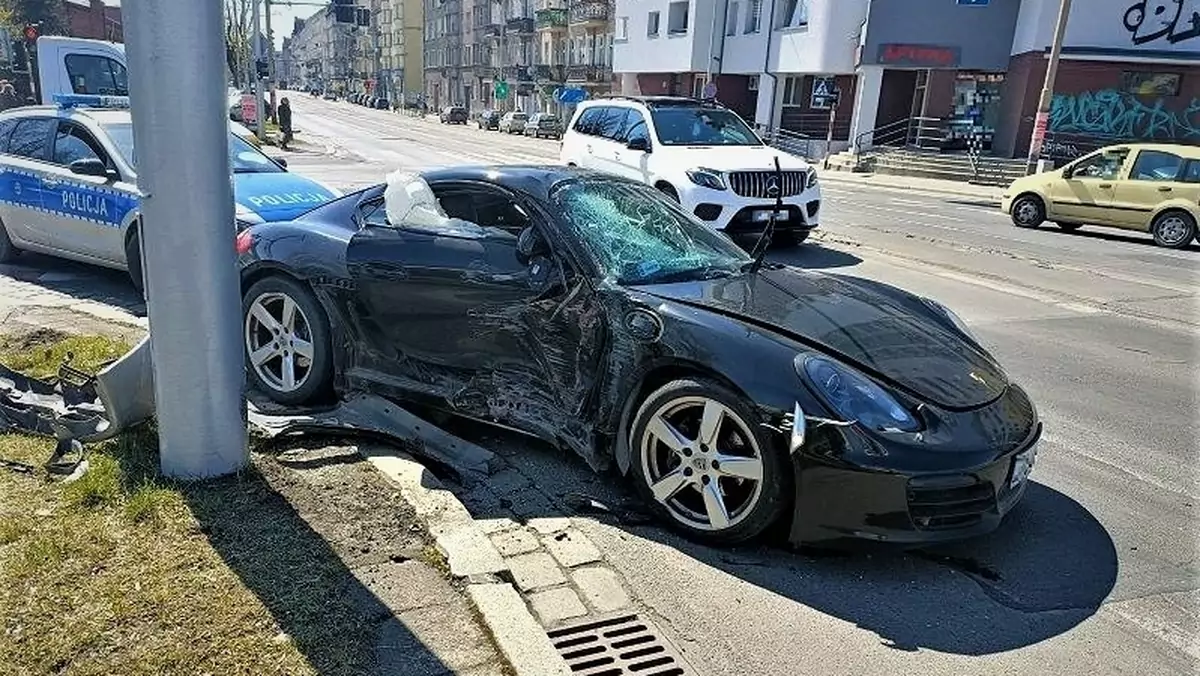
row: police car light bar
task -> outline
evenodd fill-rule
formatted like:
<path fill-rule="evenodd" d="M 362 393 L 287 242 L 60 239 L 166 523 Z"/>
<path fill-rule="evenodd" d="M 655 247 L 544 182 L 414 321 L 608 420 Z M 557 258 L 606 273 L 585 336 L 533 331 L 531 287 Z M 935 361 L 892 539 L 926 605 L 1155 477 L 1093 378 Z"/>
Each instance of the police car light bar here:
<path fill-rule="evenodd" d="M 126 109 L 130 108 L 130 100 L 128 96 L 91 95 L 79 94 L 54 94 L 52 98 L 59 107 L 64 109 L 76 107 L 107 108 Z"/>

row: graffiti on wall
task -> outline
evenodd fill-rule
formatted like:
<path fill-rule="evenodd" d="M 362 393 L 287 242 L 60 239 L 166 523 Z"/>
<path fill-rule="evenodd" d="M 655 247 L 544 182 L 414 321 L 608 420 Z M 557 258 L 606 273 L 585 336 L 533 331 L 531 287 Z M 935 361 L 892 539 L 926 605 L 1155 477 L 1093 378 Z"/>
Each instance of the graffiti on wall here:
<path fill-rule="evenodd" d="M 1200 38 L 1200 9 L 1199 0 L 1140 0 L 1127 8 L 1124 18 L 1124 26 L 1130 32 L 1134 45 L 1140 45 L 1162 39 L 1173 45 L 1189 40 Z M 1196 46 L 1200 47 L 1199 39 Z"/>
<path fill-rule="evenodd" d="M 1161 98 L 1149 103 L 1129 94 L 1113 89 L 1054 95 L 1049 122 L 1051 132 L 1107 137 L 1125 140 L 1174 140 L 1200 142 L 1200 98 L 1193 98 L 1189 104 L 1174 109 L 1168 108 Z"/>

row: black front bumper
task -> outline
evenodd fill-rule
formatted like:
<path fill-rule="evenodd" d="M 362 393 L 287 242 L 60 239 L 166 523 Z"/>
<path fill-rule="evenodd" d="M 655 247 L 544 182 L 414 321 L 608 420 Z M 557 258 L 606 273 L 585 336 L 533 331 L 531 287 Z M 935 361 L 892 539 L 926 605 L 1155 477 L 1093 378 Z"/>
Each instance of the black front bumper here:
<path fill-rule="evenodd" d="M 1028 478 L 1009 489 L 1015 457 L 1036 445 L 1042 436 L 1039 422 L 1027 441 L 1015 449 L 984 465 L 949 472 L 909 473 L 871 470 L 827 461 L 800 452 L 793 456 L 796 498 L 789 540 L 793 545 L 823 543 L 840 540 L 863 540 L 901 544 L 925 544 L 966 539 L 993 532 L 1022 497 L 1029 482 Z"/>

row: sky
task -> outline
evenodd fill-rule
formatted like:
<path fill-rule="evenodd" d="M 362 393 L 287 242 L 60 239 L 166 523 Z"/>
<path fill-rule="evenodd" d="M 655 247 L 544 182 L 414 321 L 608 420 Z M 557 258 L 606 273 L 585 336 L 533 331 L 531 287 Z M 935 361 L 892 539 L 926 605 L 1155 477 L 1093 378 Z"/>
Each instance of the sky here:
<path fill-rule="evenodd" d="M 299 2 L 304 2 L 308 4 L 287 6 L 278 4 L 273 0 L 271 14 L 272 29 L 275 34 L 275 48 L 281 48 L 283 39 L 291 34 L 294 18 L 306 18 L 315 13 L 328 3 L 315 0 L 295 0 Z"/>

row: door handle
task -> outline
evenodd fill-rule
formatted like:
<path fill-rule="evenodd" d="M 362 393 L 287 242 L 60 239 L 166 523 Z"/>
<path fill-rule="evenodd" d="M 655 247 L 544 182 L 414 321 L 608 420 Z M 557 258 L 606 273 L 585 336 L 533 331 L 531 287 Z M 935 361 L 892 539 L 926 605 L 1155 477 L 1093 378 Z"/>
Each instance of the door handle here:
<path fill-rule="evenodd" d="M 1159 192 L 1170 192 L 1174 189 L 1173 188 L 1169 186 L 1161 186 L 1157 188 Z"/>
<path fill-rule="evenodd" d="M 1098 184 L 1098 188 L 1103 188 L 1108 189 L 1106 188 L 1110 188 L 1114 185 L 1111 183 L 1102 183 Z"/>

